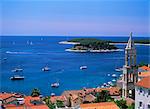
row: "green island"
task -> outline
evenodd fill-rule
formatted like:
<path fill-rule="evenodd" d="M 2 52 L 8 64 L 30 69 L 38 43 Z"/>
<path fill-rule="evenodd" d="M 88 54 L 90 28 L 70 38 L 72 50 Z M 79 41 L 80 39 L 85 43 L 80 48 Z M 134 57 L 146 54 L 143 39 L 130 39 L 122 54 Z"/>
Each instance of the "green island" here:
<path fill-rule="evenodd" d="M 114 45 L 110 44 L 111 41 L 103 40 L 101 40 L 93 38 L 75 38 L 77 39 L 73 39 L 66 42 L 71 42 L 76 43 L 78 44 L 74 44 L 74 46 L 69 50 L 85 50 L 89 51 L 96 50 L 108 50 L 106 51 L 111 50 L 117 50 L 118 48 Z"/>

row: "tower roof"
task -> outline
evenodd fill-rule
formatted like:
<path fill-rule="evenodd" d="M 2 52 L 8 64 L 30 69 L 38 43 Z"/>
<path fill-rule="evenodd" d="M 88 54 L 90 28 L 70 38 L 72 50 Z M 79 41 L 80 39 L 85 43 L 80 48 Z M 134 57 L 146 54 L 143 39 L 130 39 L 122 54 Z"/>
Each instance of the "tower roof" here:
<path fill-rule="evenodd" d="M 130 36 L 128 42 L 126 46 L 126 49 L 135 49 L 134 42 L 132 38 L 132 33 L 131 31 Z"/>

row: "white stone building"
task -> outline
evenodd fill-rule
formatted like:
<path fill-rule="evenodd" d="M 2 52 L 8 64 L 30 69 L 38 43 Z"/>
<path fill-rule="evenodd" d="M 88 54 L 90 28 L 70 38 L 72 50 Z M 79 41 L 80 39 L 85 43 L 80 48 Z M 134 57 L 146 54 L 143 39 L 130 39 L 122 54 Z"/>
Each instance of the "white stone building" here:
<path fill-rule="evenodd" d="M 150 76 L 146 77 L 142 79 L 138 82 L 135 84 L 135 109 L 150 109 Z"/>

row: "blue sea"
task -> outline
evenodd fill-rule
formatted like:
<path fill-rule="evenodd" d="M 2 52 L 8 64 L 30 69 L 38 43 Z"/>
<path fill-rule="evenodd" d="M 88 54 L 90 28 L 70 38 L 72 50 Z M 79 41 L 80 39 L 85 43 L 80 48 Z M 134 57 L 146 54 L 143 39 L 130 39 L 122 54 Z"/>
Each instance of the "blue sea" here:
<path fill-rule="evenodd" d="M 69 40 L 76 37 L 68 37 L 60 36 L 62 37 L 50 36 L 1 36 L 1 47 L 0 52 L 1 58 L 0 63 L 1 61 L 0 80 L 0 92 L 4 91 L 7 92 L 16 92 L 25 94 L 30 95 L 32 88 L 36 88 L 40 89 L 41 93 L 46 96 L 51 94 L 53 91 L 56 95 L 60 95 L 64 90 L 70 90 L 81 89 L 84 87 L 90 88 L 99 86 L 106 82 L 111 81 L 113 78 L 107 74 L 115 74 L 118 76 L 122 73 L 115 72 L 115 68 L 124 66 L 124 51 L 109 53 L 80 53 L 66 52 L 65 49 L 73 46 L 71 45 L 62 45 L 57 43 L 60 41 Z M 150 62 L 149 48 L 150 46 L 136 45 L 137 53 L 137 63 L 143 62 L 146 63 Z M 22 73 L 18 73 L 25 76 L 25 80 L 15 81 L 11 81 L 9 78 L 17 73 L 11 72 L 11 70 L 18 66 L 24 69 Z M 116 41 L 127 41 L 129 37 L 96 37 L 94 38 Z M 55 89 L 50 87 L 50 84 L 59 81 L 60 87 Z M 52 69 L 48 72 L 44 72 L 43 73 L 41 69 L 45 66 L 48 66 Z M 85 65 L 89 68 L 85 70 L 78 69 L 83 65 Z M 135 37 L 135 39 L 148 39 L 148 37 Z M 119 48 L 124 49 L 126 45 L 118 45 Z M 27 41 L 32 42 L 32 45 L 27 44 Z M 5 57 L 8 60 L 4 60 Z"/>

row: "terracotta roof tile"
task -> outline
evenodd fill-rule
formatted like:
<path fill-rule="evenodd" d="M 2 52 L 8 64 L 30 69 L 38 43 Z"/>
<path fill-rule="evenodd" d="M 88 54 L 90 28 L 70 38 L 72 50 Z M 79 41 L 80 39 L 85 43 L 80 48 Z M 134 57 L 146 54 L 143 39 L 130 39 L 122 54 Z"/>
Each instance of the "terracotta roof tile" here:
<path fill-rule="evenodd" d="M 31 109 L 49 109 L 47 105 L 45 105 L 41 100 L 42 103 L 41 104 L 37 104 L 35 105 L 32 103 L 30 102 L 35 100 L 40 101 L 40 98 L 38 97 L 27 96 L 23 99 L 25 99 L 25 101 L 24 105 L 18 106 L 11 104 L 6 105 L 6 109 L 24 109 L 25 107 Z"/>
<path fill-rule="evenodd" d="M 65 96 L 54 96 L 50 98 L 51 102 L 54 103 L 58 100 L 61 101 L 66 101 L 67 100 Z"/>
<path fill-rule="evenodd" d="M 150 76 L 146 77 L 142 79 L 134 85 L 142 87 L 146 88 L 150 88 Z"/>
<path fill-rule="evenodd" d="M 0 99 L 1 99 L 3 100 L 8 98 L 14 95 L 10 93 L 0 93 Z"/>
<path fill-rule="evenodd" d="M 143 67 L 138 67 L 143 70 L 147 70 L 148 71 L 149 70 L 150 72 L 150 68 L 147 66 L 141 66 Z"/>
<path fill-rule="evenodd" d="M 113 102 L 104 102 L 100 103 L 96 103 L 82 104 L 80 105 L 81 109 L 119 109 L 119 107 Z"/>
<path fill-rule="evenodd" d="M 95 101 L 96 97 L 91 94 L 89 94 L 85 96 L 84 101 L 92 102 Z"/>
<path fill-rule="evenodd" d="M 108 88 L 98 88 L 97 87 L 96 92 L 102 92 L 100 91 L 105 90 L 109 91 L 110 95 L 119 95 L 121 93 L 119 92 L 120 88 L 118 87 L 112 87 Z"/>

